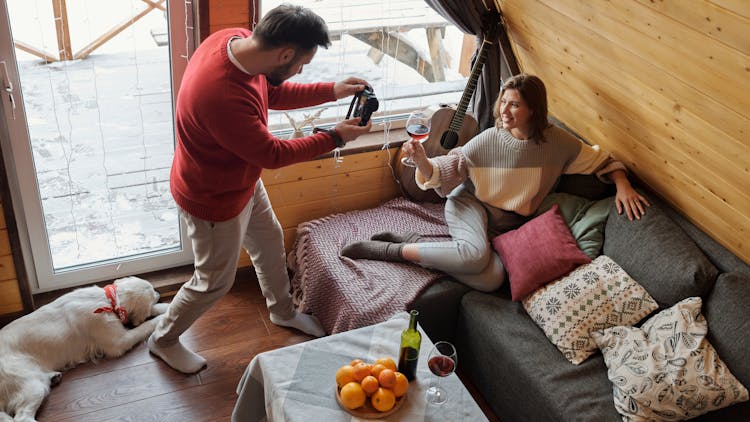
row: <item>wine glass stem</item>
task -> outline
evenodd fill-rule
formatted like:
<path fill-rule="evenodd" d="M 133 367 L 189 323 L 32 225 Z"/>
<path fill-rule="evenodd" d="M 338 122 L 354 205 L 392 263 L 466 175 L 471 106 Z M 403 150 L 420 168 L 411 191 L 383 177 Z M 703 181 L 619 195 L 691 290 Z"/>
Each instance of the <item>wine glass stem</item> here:
<path fill-rule="evenodd" d="M 436 397 L 437 401 L 441 401 L 444 399 L 443 394 L 443 392 L 440 387 L 441 381 L 442 376 L 437 376 L 434 384 L 435 392 Z"/>

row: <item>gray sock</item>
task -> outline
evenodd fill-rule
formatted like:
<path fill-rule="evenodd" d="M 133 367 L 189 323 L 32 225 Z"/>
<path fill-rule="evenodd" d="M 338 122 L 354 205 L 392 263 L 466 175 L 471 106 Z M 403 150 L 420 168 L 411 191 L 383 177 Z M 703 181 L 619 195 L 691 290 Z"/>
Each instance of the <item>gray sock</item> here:
<path fill-rule="evenodd" d="M 403 245 L 402 243 L 395 243 L 370 240 L 372 241 L 360 241 L 352 243 L 342 248 L 341 255 L 354 259 L 366 259 L 397 262 L 404 262 L 401 252 Z"/>
<path fill-rule="evenodd" d="M 416 243 L 420 242 L 422 238 L 421 235 L 415 232 L 398 233 L 394 232 L 386 231 L 384 232 L 377 233 L 371 236 L 371 240 L 375 240 L 396 243 Z"/>

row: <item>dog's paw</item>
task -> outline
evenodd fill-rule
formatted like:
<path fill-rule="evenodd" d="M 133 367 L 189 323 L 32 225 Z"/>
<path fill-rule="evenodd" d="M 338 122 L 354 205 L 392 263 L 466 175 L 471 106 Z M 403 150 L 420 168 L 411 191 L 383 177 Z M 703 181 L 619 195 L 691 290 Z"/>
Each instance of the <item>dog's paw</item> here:
<path fill-rule="evenodd" d="M 167 311 L 169 304 L 167 303 L 157 303 L 152 306 L 151 313 L 151 315 L 154 316 L 163 314 Z"/>
<path fill-rule="evenodd" d="M 50 384 L 51 386 L 55 386 L 59 384 L 61 382 L 62 374 L 61 372 L 53 372 L 50 377 Z"/>

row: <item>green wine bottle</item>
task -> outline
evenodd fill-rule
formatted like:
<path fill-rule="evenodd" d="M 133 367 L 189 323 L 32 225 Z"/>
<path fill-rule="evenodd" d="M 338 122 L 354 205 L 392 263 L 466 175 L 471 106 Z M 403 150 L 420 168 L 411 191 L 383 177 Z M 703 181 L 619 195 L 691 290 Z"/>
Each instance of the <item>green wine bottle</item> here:
<path fill-rule="evenodd" d="M 416 376 L 419 353 L 421 342 L 421 335 L 417 328 L 417 317 L 419 313 L 415 310 L 410 310 L 410 319 L 408 328 L 403 331 L 401 335 L 400 354 L 398 364 L 398 371 L 405 375 L 409 381 L 414 380 Z"/>

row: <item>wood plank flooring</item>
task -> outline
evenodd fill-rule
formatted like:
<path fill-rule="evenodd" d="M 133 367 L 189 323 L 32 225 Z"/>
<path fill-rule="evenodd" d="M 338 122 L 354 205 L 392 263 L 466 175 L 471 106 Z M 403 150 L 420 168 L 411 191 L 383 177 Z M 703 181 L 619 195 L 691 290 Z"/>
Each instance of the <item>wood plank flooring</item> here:
<path fill-rule="evenodd" d="M 241 269 L 232 290 L 193 325 L 182 337 L 182 342 L 208 359 L 208 367 L 196 374 L 185 375 L 171 369 L 159 359 L 150 354 L 143 343 L 118 359 L 103 359 L 96 363 L 85 363 L 64 373 L 60 384 L 54 387 L 36 416 L 40 422 L 165 421 L 229 421 L 236 398 L 235 388 L 248 363 L 258 353 L 306 341 L 313 338 L 298 331 L 276 326 L 269 321 L 267 309 L 252 269 Z M 462 377 L 491 422 L 498 420 L 475 389 Z M 163 299 L 174 293 L 174 289 L 164 289 Z"/>

